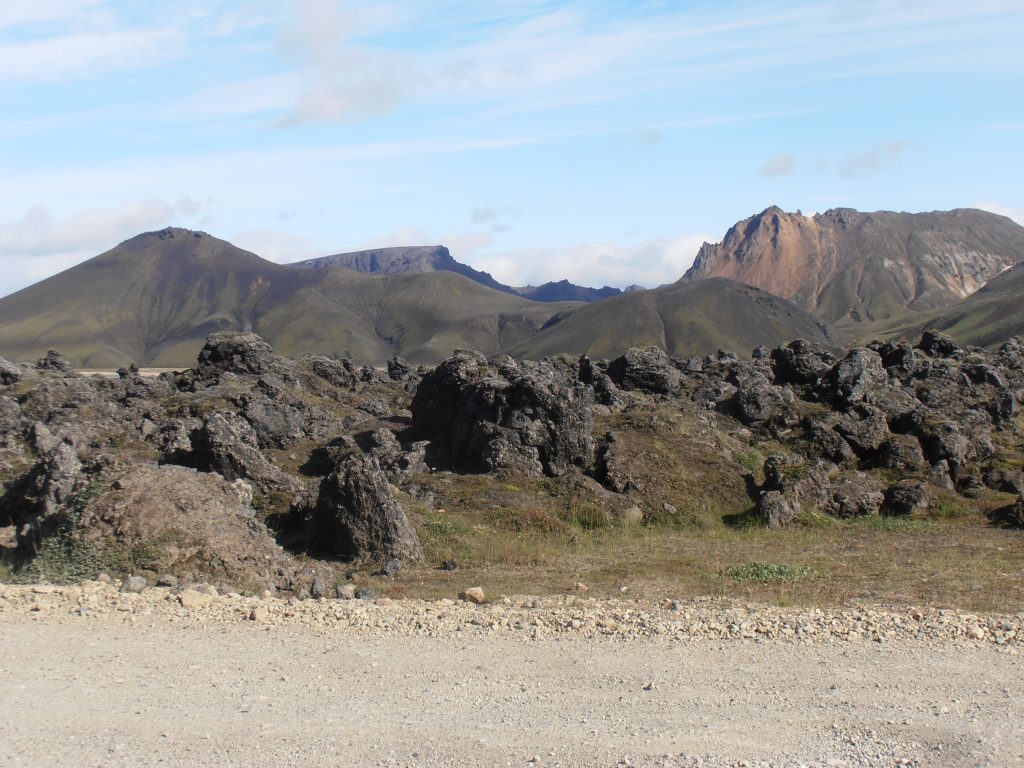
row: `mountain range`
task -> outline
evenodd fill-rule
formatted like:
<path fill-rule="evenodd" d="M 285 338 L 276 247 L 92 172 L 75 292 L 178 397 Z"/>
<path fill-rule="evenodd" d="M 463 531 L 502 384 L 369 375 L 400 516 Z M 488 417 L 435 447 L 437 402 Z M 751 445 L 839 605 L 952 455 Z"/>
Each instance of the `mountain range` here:
<path fill-rule="evenodd" d="M 190 365 L 207 334 L 217 330 L 255 330 L 284 355 L 324 354 L 378 365 L 396 355 L 418 363 L 436 362 L 458 347 L 531 358 L 567 353 L 612 358 L 631 346 L 654 345 L 680 357 L 729 348 L 742 353 L 797 338 L 836 348 L 851 339 L 912 335 L 927 326 L 945 330 L 963 342 L 989 346 L 1024 331 L 1024 228 L 1004 217 L 973 210 L 913 214 L 836 209 L 810 217 L 772 207 L 731 227 L 721 243 L 703 245 L 692 268 L 676 283 L 648 290 L 591 289 L 564 282 L 516 289 L 455 260 L 444 246 L 392 248 L 333 255 L 286 265 L 271 262 L 206 233 L 174 228 L 142 234 L 66 271 L 0 299 L 0 356 L 28 362 L 58 348 L 78 367 L 108 368 L 131 363 L 172 367 Z"/>
<path fill-rule="evenodd" d="M 576 285 L 566 280 L 545 283 L 538 286 L 513 287 L 499 282 L 486 272 L 480 271 L 455 260 L 444 245 L 383 248 L 336 254 L 292 263 L 288 265 L 297 268 L 320 268 L 334 266 L 343 266 L 364 273 L 377 275 L 416 274 L 444 271 L 460 274 L 492 289 L 538 301 L 550 302 L 571 301 L 593 302 L 623 293 L 622 289 L 610 287 L 594 288 Z M 629 286 L 635 290 L 639 286 Z"/>

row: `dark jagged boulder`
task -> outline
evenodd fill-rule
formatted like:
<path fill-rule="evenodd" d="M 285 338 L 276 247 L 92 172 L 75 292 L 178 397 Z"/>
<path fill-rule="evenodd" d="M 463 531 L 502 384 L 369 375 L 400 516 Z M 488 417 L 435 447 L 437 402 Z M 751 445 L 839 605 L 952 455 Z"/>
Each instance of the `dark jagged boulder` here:
<path fill-rule="evenodd" d="M 905 479 L 893 484 L 886 490 L 882 507 L 882 514 L 896 516 L 909 516 L 926 511 L 931 500 L 926 485 L 919 480 Z"/>
<path fill-rule="evenodd" d="M 0 519 L 7 524 L 14 524 L 17 544 L 22 551 L 31 553 L 36 551 L 42 540 L 67 518 L 73 497 L 83 480 L 83 465 L 77 453 L 72 446 L 66 443 L 59 443 L 46 453 L 40 461 L 12 484 L 0 500 Z"/>
<path fill-rule="evenodd" d="M 925 330 L 916 348 L 931 357 L 947 358 L 952 357 L 961 351 L 960 348 L 954 340 L 946 335 L 934 330 Z"/>
<path fill-rule="evenodd" d="M 24 369 L 20 366 L 10 362 L 3 358 L 0 358 L 0 385 L 10 385 L 18 382 L 24 377 L 25 373 Z"/>
<path fill-rule="evenodd" d="M 581 382 L 562 375 L 550 363 L 519 363 L 509 358 L 500 358 L 491 365 L 480 353 L 461 350 L 424 376 L 411 405 L 414 430 L 431 443 L 430 452 L 438 462 L 471 471 L 509 470 L 527 474 L 559 476 L 573 467 L 587 468 L 593 459 L 593 390 Z"/>
<path fill-rule="evenodd" d="M 790 411 L 794 401 L 792 392 L 772 383 L 760 373 L 747 373 L 736 378 L 736 391 L 728 403 L 728 408 L 739 421 L 747 426 L 758 427 L 773 425 L 785 425 L 796 421 L 796 413 Z"/>
<path fill-rule="evenodd" d="M 301 360 L 318 376 L 335 387 L 342 389 L 356 390 L 361 388 L 360 371 L 350 359 L 337 360 L 322 356 L 308 356 Z"/>
<path fill-rule="evenodd" d="M 823 382 L 826 397 L 831 401 L 843 407 L 849 407 L 864 400 L 868 393 L 887 382 L 888 378 L 878 352 L 865 348 L 859 348 L 850 351 L 847 355 L 828 370 Z"/>
<path fill-rule="evenodd" d="M 934 467 L 941 462 L 945 462 L 952 480 L 955 484 L 970 453 L 971 442 L 955 422 L 942 420 L 929 422 L 921 426 L 919 437 L 923 453 L 928 463 Z"/>
<path fill-rule="evenodd" d="M 856 455 L 848 442 L 835 428 L 841 417 L 831 413 L 806 417 L 801 423 L 807 448 L 807 453 L 811 458 L 827 460 L 836 464 L 841 464 L 855 459 Z"/>
<path fill-rule="evenodd" d="M 679 373 L 668 356 L 660 348 L 651 346 L 631 349 L 608 365 L 608 375 L 615 384 L 625 390 L 636 390 L 657 394 L 669 394 L 678 391 L 680 382 Z"/>
<path fill-rule="evenodd" d="M 407 561 L 418 561 L 423 559 L 422 547 L 414 529 L 392 493 L 390 485 L 376 458 L 369 454 L 355 454 L 345 458 L 334 471 L 325 478 L 321 484 L 315 511 L 315 518 L 321 533 L 317 543 L 327 554 L 348 559 L 369 559 L 385 561 L 397 557 Z"/>
<path fill-rule="evenodd" d="M 1010 523 L 1018 527 L 1024 527 L 1024 495 L 1023 493 L 1009 509 L 1008 518 Z"/>
<path fill-rule="evenodd" d="M 306 435 L 306 420 L 301 412 L 284 402 L 276 402 L 264 397 L 245 396 L 242 400 L 243 404 L 241 414 L 252 428 L 261 447 L 282 448 Z"/>
<path fill-rule="evenodd" d="M 262 491 L 289 488 L 295 484 L 294 480 L 271 463 L 260 451 L 256 433 L 245 419 L 230 411 L 219 411 L 208 415 L 204 420 L 201 427 L 192 432 L 190 439 L 191 451 L 186 456 L 165 454 L 165 459 L 170 463 L 175 457 L 179 462 L 206 472 L 216 472 L 229 481 L 240 479 L 248 480 Z"/>
<path fill-rule="evenodd" d="M 0 396 L 0 442 L 3 442 L 6 438 L 15 436 L 20 430 L 22 416 L 20 407 L 18 403 L 15 399 L 5 396 Z"/>
<path fill-rule="evenodd" d="M 782 525 L 807 510 L 823 510 L 831 500 L 830 490 L 831 486 L 826 465 L 820 462 L 804 462 L 800 457 L 774 454 L 766 459 L 763 467 L 765 478 L 757 504 L 756 511 L 760 519 L 767 525 L 774 527 Z"/>
<path fill-rule="evenodd" d="M 910 435 L 890 435 L 880 446 L 876 459 L 876 466 L 883 468 L 905 471 L 919 471 L 927 465 L 918 440 Z"/>
<path fill-rule="evenodd" d="M 579 360 L 577 367 L 577 377 L 579 381 L 592 387 L 594 391 L 594 398 L 597 403 L 610 407 L 614 407 L 620 404 L 621 400 L 616 386 L 607 373 L 607 361 L 596 363 L 584 354 Z"/>
<path fill-rule="evenodd" d="M 597 446 L 595 465 L 593 476 L 602 486 L 616 493 L 622 494 L 632 490 L 637 490 L 636 481 L 629 473 L 624 452 L 618 442 L 614 432 L 608 432 Z"/>
<path fill-rule="evenodd" d="M 419 380 L 419 373 L 417 369 L 411 366 L 407 361 L 400 357 L 395 356 L 387 362 L 387 375 L 390 380 L 398 382 L 414 382 Z"/>
<path fill-rule="evenodd" d="M 877 350 L 882 360 L 883 366 L 897 375 L 904 376 L 911 374 L 914 370 L 916 365 L 916 358 L 914 348 L 905 340 L 884 343 Z"/>
<path fill-rule="evenodd" d="M 756 510 L 758 516 L 767 528 L 778 528 L 783 527 L 793 520 L 798 513 L 787 500 L 783 493 L 779 491 L 765 491 L 758 499 Z"/>
<path fill-rule="evenodd" d="M 1024 494 L 1024 471 L 1016 468 L 995 466 L 988 466 L 983 472 L 982 477 L 984 485 L 992 490 L 1020 495 Z"/>
<path fill-rule="evenodd" d="M 223 372 L 257 374 L 263 374 L 271 371 L 276 357 L 271 346 L 259 336 L 253 333 L 217 332 L 208 337 L 198 356 L 198 370 L 200 375 L 208 376 Z"/>
<path fill-rule="evenodd" d="M 68 375 L 77 375 L 62 353 L 56 350 L 49 350 L 44 357 L 37 361 L 35 367 L 40 370 L 56 371 Z"/>
<path fill-rule="evenodd" d="M 836 425 L 836 429 L 849 444 L 858 457 L 868 460 L 874 458 L 881 446 L 890 434 L 885 414 L 878 409 L 864 404 L 859 404 L 841 417 Z"/>
<path fill-rule="evenodd" d="M 1024 341 L 1018 337 L 1014 337 L 1003 343 L 1000 347 L 995 357 L 999 364 L 1007 368 L 1015 370 L 1024 370 Z"/>
<path fill-rule="evenodd" d="M 829 369 L 834 360 L 831 354 L 803 340 L 795 340 L 787 345 L 771 350 L 770 359 L 775 381 L 779 384 L 815 384 Z"/>
<path fill-rule="evenodd" d="M 863 473 L 856 473 L 855 475 L 846 477 L 839 482 L 833 481 L 829 493 L 830 497 L 821 510 L 834 517 L 845 518 L 871 516 L 879 514 L 885 497 L 876 482 L 872 477 Z"/>

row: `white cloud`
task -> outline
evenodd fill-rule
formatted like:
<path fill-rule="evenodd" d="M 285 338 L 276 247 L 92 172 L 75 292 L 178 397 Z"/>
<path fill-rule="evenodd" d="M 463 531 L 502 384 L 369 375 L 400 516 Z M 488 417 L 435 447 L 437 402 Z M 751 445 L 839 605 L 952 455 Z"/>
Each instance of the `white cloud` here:
<path fill-rule="evenodd" d="M 62 251 L 101 248 L 105 250 L 122 240 L 150 229 L 158 229 L 178 221 L 197 221 L 203 211 L 205 205 L 190 198 L 183 198 L 172 204 L 158 199 L 142 200 L 114 208 L 106 207 L 81 211 L 61 220 L 56 218 L 46 207 L 31 206 L 19 220 L 0 224 L 0 256 L 50 256 Z"/>
<path fill-rule="evenodd" d="M 864 151 L 847 154 L 839 162 L 839 174 L 843 176 L 852 177 L 862 176 L 882 169 L 897 162 L 910 145 L 906 142 L 897 140 L 889 140 L 877 144 Z"/>
<path fill-rule="evenodd" d="M 988 201 L 983 201 L 975 204 L 973 207 L 1010 218 L 1022 226 L 1024 226 L 1024 207 L 1020 206 L 1007 206 L 996 202 Z"/>
<path fill-rule="evenodd" d="M 181 52 L 185 43 L 184 31 L 165 23 L 149 28 L 130 26 L 104 3 L 85 0 L 63 0 L 30 3 L 6 0 L 0 12 L 0 30 L 11 32 L 0 45 L 0 84 L 52 82 L 66 80 L 80 80 L 111 72 L 136 69 Z"/>
<path fill-rule="evenodd" d="M 788 153 L 781 153 L 771 157 L 762 164 L 760 171 L 761 176 L 772 177 L 790 175 L 795 171 L 796 163 L 796 157 Z"/>
<path fill-rule="evenodd" d="M 279 263 L 288 263 L 323 256 L 325 252 L 321 244 L 309 238 L 289 232 L 268 228 L 241 230 L 227 238 L 230 242 L 239 247 L 252 252 L 263 258 Z"/>
<path fill-rule="evenodd" d="M 0 7 L 0 31 L 27 25 L 80 22 L 88 11 L 94 10 L 103 4 L 104 0 L 47 0 L 43 2 L 36 0 L 5 0 Z"/>
<path fill-rule="evenodd" d="M 96 208 L 79 212 L 64 218 L 57 218 L 44 206 L 31 206 L 19 220 L 0 223 L 0 261 L 3 267 L 0 277 L 0 296 L 60 271 L 109 249 L 118 243 L 143 231 L 159 229 L 172 224 L 202 223 L 205 205 L 190 198 L 182 198 L 173 204 L 157 199 L 137 201 L 118 207 Z"/>
<path fill-rule="evenodd" d="M 525 248 L 495 253 L 478 253 L 470 262 L 475 268 L 489 271 L 497 279 L 511 285 L 537 284 L 565 279 L 577 284 L 593 287 L 613 286 L 622 287 L 632 284 L 653 287 L 678 280 L 691 264 L 701 244 L 710 238 L 704 235 L 691 235 L 668 239 L 655 239 L 629 246 L 606 243 L 575 243 L 562 248 Z"/>

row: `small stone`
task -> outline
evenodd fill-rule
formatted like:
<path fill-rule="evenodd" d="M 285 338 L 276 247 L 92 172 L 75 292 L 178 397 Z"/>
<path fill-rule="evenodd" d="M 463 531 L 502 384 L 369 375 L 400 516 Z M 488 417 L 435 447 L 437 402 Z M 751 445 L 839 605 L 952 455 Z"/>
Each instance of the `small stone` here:
<path fill-rule="evenodd" d="M 176 576 L 169 574 L 164 574 L 159 577 L 156 583 L 157 586 L 162 587 L 168 587 L 173 588 L 178 586 L 180 580 Z"/>
<path fill-rule="evenodd" d="M 337 599 L 346 600 L 350 600 L 356 598 L 356 588 L 353 584 L 348 583 L 337 586 L 336 591 L 336 595 Z"/>
<path fill-rule="evenodd" d="M 203 607 L 213 603 L 215 596 L 195 588 L 189 588 L 182 591 L 179 595 L 179 600 L 182 606 L 188 609 L 194 609 Z"/>
<path fill-rule="evenodd" d="M 106 572 L 102 572 L 97 575 L 96 580 L 101 583 L 108 584 L 112 582 L 111 578 Z"/>
<path fill-rule="evenodd" d="M 35 594 L 51 594 L 55 592 L 57 588 L 52 585 L 36 585 L 32 587 L 32 592 Z"/>
<path fill-rule="evenodd" d="M 574 590 L 585 593 L 589 591 L 589 587 L 585 583 L 581 582 L 576 582 L 574 585 Z"/>
<path fill-rule="evenodd" d="M 310 595 L 315 599 L 319 599 L 325 596 L 326 592 L 325 586 L 323 581 L 319 575 L 315 575 L 310 588 Z"/>
<path fill-rule="evenodd" d="M 399 558 L 390 558 L 385 564 L 381 571 L 381 575 L 391 578 L 393 578 L 401 571 L 404 562 Z"/>
<path fill-rule="evenodd" d="M 146 587 L 148 583 L 145 577 L 132 575 L 128 577 L 124 582 L 122 587 L 122 591 L 136 593 L 141 592 Z"/>
<path fill-rule="evenodd" d="M 356 590 L 354 595 L 356 599 L 370 601 L 379 599 L 380 597 L 379 593 L 374 588 L 367 586 L 363 586 Z"/>
<path fill-rule="evenodd" d="M 482 604 L 485 600 L 485 594 L 482 588 L 478 587 L 471 587 L 459 593 L 459 599 L 468 602 L 476 604 Z"/>

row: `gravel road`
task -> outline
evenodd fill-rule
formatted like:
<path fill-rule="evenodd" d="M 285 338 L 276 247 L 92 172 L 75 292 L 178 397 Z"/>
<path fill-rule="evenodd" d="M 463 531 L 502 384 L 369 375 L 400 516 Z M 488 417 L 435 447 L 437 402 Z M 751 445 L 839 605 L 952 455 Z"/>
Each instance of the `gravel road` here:
<path fill-rule="evenodd" d="M 947 612 L 856 610 L 834 613 L 703 603 L 669 606 L 626 601 L 515 598 L 481 606 L 445 601 L 288 601 L 225 596 L 193 601 L 168 589 L 125 595 L 113 585 L 91 583 L 71 589 L 0 587 L 0 765 L 477 766 L 1007 766 L 1024 765 L 1024 676 L 1020 616 L 980 616 Z M 859 625 L 865 632 L 798 631 L 815 626 Z"/>

